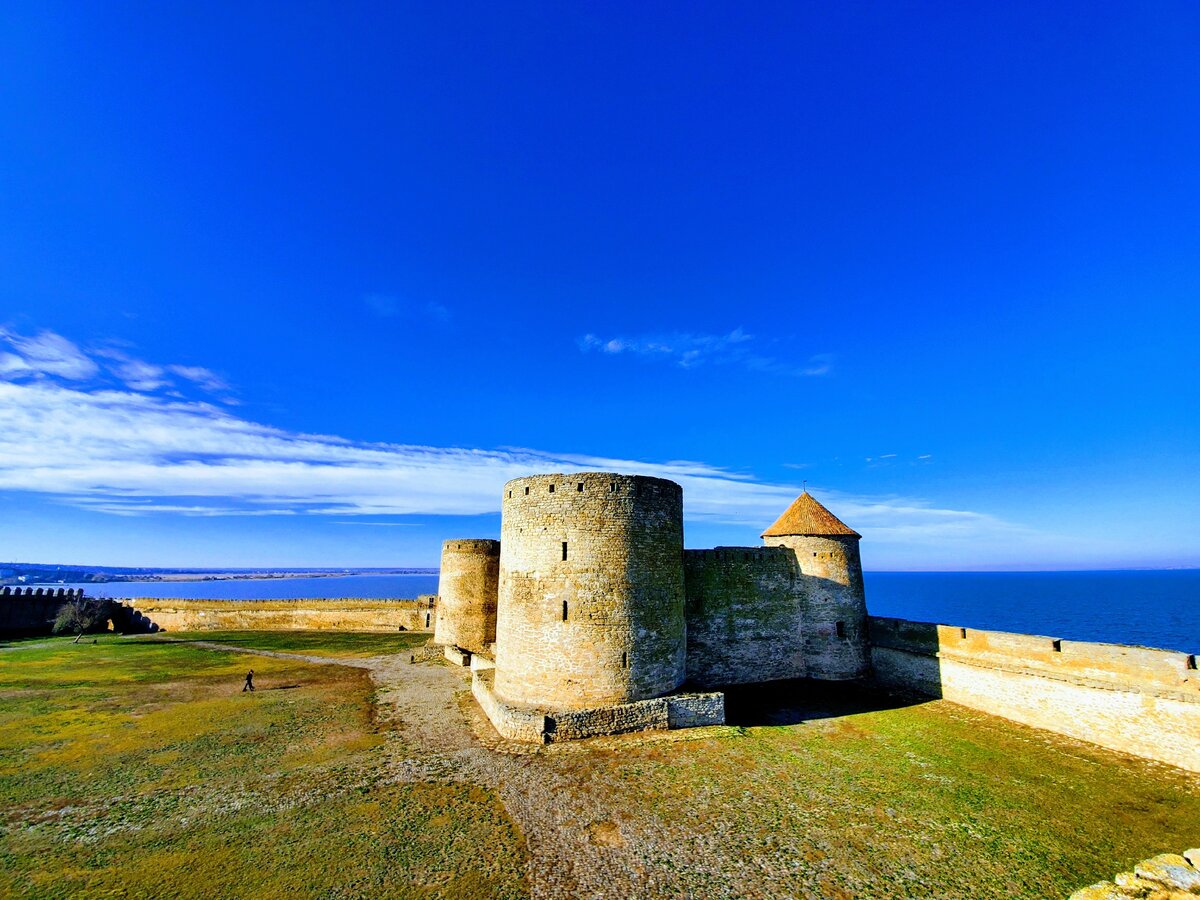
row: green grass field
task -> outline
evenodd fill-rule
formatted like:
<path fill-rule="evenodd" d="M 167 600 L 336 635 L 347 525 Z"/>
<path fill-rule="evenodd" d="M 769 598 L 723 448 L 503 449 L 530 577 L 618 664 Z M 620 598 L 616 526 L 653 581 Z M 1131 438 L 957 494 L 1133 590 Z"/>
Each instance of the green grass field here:
<path fill-rule="evenodd" d="M 357 896 L 380 893 L 396 896 L 514 897 L 524 895 L 522 840 L 492 793 L 466 784 L 384 784 L 378 748 L 384 739 L 374 723 L 371 681 L 363 670 L 207 650 L 172 640 L 101 636 L 97 645 L 60 639 L 11 644 L 0 653 L 0 807 L 4 808 L 0 846 L 0 895 L 21 897 L 114 896 Z M 364 651 L 368 645 L 344 634 L 327 640 L 325 652 Z M 253 666 L 259 688 L 255 694 L 240 693 L 244 672 Z"/>
<path fill-rule="evenodd" d="M 527 895 L 525 841 L 493 791 L 445 756 L 437 781 L 396 777 L 409 754 L 429 753 L 420 734 L 406 734 L 404 745 L 380 728 L 367 669 L 206 649 L 195 642 L 354 659 L 411 649 L 425 635 L 384 634 L 206 632 L 130 638 L 101 636 L 97 645 L 53 638 L 0 646 L 0 896 L 511 897 Z M 543 747 L 530 756 L 492 755 L 490 783 L 529 798 L 553 783 L 553 799 L 515 805 L 521 825 L 541 827 L 533 868 L 552 877 L 585 844 L 627 861 L 601 871 L 600 891 L 631 897 L 647 891 L 631 872 L 652 873 L 655 896 L 973 897 L 1059 898 L 1149 856 L 1200 844 L 1200 779 L 1181 771 L 1112 753 L 942 702 L 895 706 L 853 689 L 809 685 L 743 692 L 751 705 L 730 704 L 736 726 Z M 460 715 L 452 692 L 469 712 L 470 699 L 438 670 L 403 665 L 389 675 L 427 686 L 407 699 L 435 717 Z M 244 672 L 253 666 L 259 691 L 241 694 Z"/>
<path fill-rule="evenodd" d="M 283 632 L 251 631 L 199 631 L 195 632 L 172 632 L 162 636 L 159 640 L 216 642 L 235 646 L 319 656 L 363 658 L 379 655 L 406 652 L 425 644 L 430 636 L 426 633 L 398 632 L 368 633 L 316 631 Z"/>

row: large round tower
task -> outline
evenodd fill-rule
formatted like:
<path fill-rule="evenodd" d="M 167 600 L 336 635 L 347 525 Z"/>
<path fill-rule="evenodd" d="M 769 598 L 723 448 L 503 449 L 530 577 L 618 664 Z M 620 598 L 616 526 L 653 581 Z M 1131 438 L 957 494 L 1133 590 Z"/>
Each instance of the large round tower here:
<path fill-rule="evenodd" d="M 661 695 L 677 688 L 685 678 L 682 488 L 664 479 L 603 473 L 541 475 L 509 481 L 503 491 L 495 688 L 497 695 L 510 702 L 548 709 L 572 710 L 629 702 Z"/>
<path fill-rule="evenodd" d="M 444 541 L 439 579 L 434 642 L 441 645 L 456 646 L 474 653 L 482 653 L 495 641 L 500 547 L 500 542 L 486 539 L 459 539 Z"/>
<path fill-rule="evenodd" d="M 787 547 L 794 551 L 801 578 L 798 586 L 804 591 L 802 631 L 808 677 L 835 680 L 863 677 L 868 669 L 866 606 L 859 547 L 860 535 L 839 520 L 807 492 L 803 492 L 784 513 L 762 536 L 765 545 Z"/>

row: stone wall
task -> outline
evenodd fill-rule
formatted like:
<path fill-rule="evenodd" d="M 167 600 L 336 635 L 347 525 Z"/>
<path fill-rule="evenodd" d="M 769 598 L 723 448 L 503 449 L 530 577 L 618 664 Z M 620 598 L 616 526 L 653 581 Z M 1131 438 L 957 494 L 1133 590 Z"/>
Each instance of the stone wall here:
<path fill-rule="evenodd" d="M 500 541 L 475 539 L 445 540 L 442 551 L 434 641 L 439 644 L 459 647 L 474 653 L 484 652 L 496 640 L 496 624 L 500 547 Z"/>
<path fill-rule="evenodd" d="M 766 546 L 790 548 L 794 551 L 805 591 L 804 614 L 804 653 L 808 677 L 833 680 L 855 679 L 866 675 L 870 662 L 867 647 L 867 615 L 858 536 L 822 536 L 763 536 Z"/>
<path fill-rule="evenodd" d="M 125 601 L 124 605 L 146 630 L 183 631 L 226 630 L 334 630 L 368 632 L 432 631 L 436 605 L 434 596 L 426 595 L 414 600 L 353 599 L 238 600 L 137 599 Z"/>
<path fill-rule="evenodd" d="M 494 685 L 495 669 L 474 669 L 472 673 L 472 692 L 498 733 L 509 739 L 528 742 L 551 743 L 632 732 L 724 724 L 724 697 L 723 693 L 679 694 L 589 709 L 548 712 L 540 709 L 509 703 L 496 694 Z"/>
<path fill-rule="evenodd" d="M 706 687 L 805 677 L 807 673 L 804 640 L 804 591 L 798 580 L 794 552 L 784 547 L 721 547 L 709 550 L 687 550 L 684 554 L 687 632 L 687 674 L 689 683 Z"/>
<path fill-rule="evenodd" d="M 1114 749 L 1200 772 L 1200 679 L 1196 655 L 1121 645 L 1068 641 L 1048 637 L 1003 633 L 877 617 L 870 618 L 871 655 L 876 679 L 884 686 L 940 697 L 989 713 Z"/>
<path fill-rule="evenodd" d="M 508 482 L 503 492 L 499 601 L 496 642 L 496 692 L 508 702 L 560 710 L 583 709 L 631 702 L 668 693 L 678 687 L 685 677 L 685 640 L 682 532 L 682 491 L 678 484 L 661 479 L 600 473 L 542 475 Z"/>
<path fill-rule="evenodd" d="M 65 603 L 82 595 L 82 590 L 57 588 L 27 588 L 7 587 L 0 588 L 0 635 L 14 636 L 50 634 L 59 610 Z"/>

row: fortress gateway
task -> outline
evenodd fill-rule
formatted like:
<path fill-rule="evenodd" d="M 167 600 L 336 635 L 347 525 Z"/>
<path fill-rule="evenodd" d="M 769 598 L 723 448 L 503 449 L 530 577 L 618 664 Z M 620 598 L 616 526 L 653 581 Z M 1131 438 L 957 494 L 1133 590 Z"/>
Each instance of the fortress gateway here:
<path fill-rule="evenodd" d="M 723 723 L 724 695 L 710 691 L 719 686 L 800 678 L 843 680 L 864 677 L 869 667 L 865 602 L 857 535 L 805 491 L 763 535 L 764 546 L 683 550 L 682 487 L 665 479 L 604 473 L 538 475 L 509 481 L 503 492 L 501 540 L 450 540 L 443 549 L 434 639 L 453 658 L 473 668 L 473 692 L 499 732 L 509 738 L 548 741 L 633 730 Z"/>

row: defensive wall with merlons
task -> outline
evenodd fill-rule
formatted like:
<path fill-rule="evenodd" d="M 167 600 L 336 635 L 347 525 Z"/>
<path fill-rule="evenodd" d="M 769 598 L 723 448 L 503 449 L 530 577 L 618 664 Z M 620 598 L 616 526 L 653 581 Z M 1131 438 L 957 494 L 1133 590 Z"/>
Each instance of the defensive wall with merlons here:
<path fill-rule="evenodd" d="M 83 596 L 82 589 L 18 587 L 0 587 L 0 635 L 23 636 L 49 634 L 59 610 L 65 603 Z"/>

